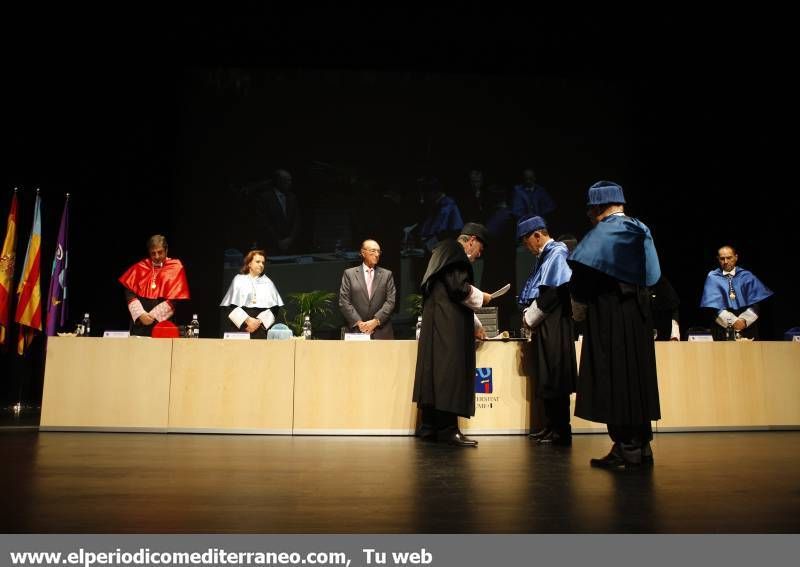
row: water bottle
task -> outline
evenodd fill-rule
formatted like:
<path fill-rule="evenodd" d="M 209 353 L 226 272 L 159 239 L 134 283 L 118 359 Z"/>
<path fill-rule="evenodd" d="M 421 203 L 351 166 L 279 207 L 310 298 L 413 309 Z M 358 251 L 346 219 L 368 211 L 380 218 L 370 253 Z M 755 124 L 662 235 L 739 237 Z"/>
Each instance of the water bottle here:
<path fill-rule="evenodd" d="M 312 328 L 310 320 L 310 317 L 306 315 L 303 322 L 302 327 L 302 338 L 306 340 L 312 340 Z"/>
<path fill-rule="evenodd" d="M 187 338 L 195 338 L 193 339 L 199 338 L 199 322 L 197 314 L 193 314 L 192 319 L 186 329 L 187 334 Z"/>
<path fill-rule="evenodd" d="M 415 336 L 416 340 L 419 340 L 421 331 L 422 329 L 422 316 L 417 316 L 417 321 L 415 327 Z"/>
<path fill-rule="evenodd" d="M 83 318 L 79 327 L 80 330 L 79 335 L 82 336 L 91 336 L 91 330 L 90 315 L 88 312 L 84 314 Z"/>
<path fill-rule="evenodd" d="M 736 338 L 736 333 L 734 329 L 732 324 L 729 323 L 727 327 L 725 337 L 727 341 L 734 341 Z"/>

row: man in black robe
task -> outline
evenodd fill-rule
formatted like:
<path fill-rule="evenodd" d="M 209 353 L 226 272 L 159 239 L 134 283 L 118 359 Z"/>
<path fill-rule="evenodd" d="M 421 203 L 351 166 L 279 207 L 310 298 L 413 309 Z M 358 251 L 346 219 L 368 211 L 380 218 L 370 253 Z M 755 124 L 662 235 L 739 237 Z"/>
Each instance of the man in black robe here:
<path fill-rule="evenodd" d="M 470 417 L 475 414 L 474 379 L 476 367 L 475 338 L 485 338 L 485 333 L 473 310 L 488 304 L 492 297 L 472 285 L 474 280 L 472 263 L 481 256 L 488 237 L 488 230 L 478 223 L 467 223 L 456 240 L 444 240 L 434 249 L 421 285 L 423 297 L 422 328 L 419 339 L 413 398 L 422 412 L 422 425 L 417 433 L 421 439 L 431 441 L 440 440 L 456 446 L 477 447 L 477 441 L 466 438 L 458 428 L 457 416 Z"/>
<path fill-rule="evenodd" d="M 517 226 L 517 237 L 538 259 L 535 269 L 527 281 L 520 295 L 520 301 L 524 306 L 523 323 L 533 331 L 531 341 L 523 344 L 525 356 L 532 361 L 526 366 L 535 385 L 535 398 L 542 401 L 546 420 L 544 429 L 529 436 L 540 444 L 562 446 L 571 446 L 570 405 L 570 394 L 575 391 L 577 367 L 569 288 L 569 281 L 572 273 L 567 263 L 568 249 L 566 244 L 552 240 L 543 217 L 535 216 L 519 222 Z"/>
<path fill-rule="evenodd" d="M 606 423 L 613 445 L 607 456 L 591 460 L 591 465 L 604 468 L 618 468 L 652 464 L 653 460 L 650 444 L 652 437 L 651 420 L 659 420 L 660 412 L 652 318 L 648 286 L 654 286 L 661 274 L 658 257 L 649 228 L 638 220 L 624 215 L 624 193 L 618 184 L 601 180 L 588 191 L 587 214 L 594 227 L 581 241 L 568 259 L 573 272 L 569 288 L 573 299 L 573 315 L 577 321 L 585 318 L 586 326 L 581 352 L 575 415 L 590 421 Z"/>
<path fill-rule="evenodd" d="M 680 341 L 679 314 L 679 307 L 680 301 L 677 293 L 667 278 L 663 276 L 654 286 L 650 288 L 651 304 L 654 328 L 654 335 L 656 340 L 661 341 Z"/>

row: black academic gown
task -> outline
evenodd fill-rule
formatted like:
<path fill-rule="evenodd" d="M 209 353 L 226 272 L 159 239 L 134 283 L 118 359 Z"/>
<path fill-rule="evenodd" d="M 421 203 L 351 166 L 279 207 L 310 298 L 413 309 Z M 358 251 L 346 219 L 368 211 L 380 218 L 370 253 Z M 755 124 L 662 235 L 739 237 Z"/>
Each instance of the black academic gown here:
<path fill-rule="evenodd" d="M 679 321 L 679 297 L 671 284 L 663 275 L 656 284 L 650 288 L 651 308 L 653 319 L 653 327 L 657 334 L 656 340 L 663 341 L 668 341 L 671 339 L 672 327 L 672 320 Z"/>
<path fill-rule="evenodd" d="M 474 337 L 474 315 L 472 310 L 461 303 L 470 294 L 473 277 L 472 267 L 461 245 L 453 240 L 445 240 L 435 247 L 422 283 L 423 299 L 422 329 L 419 337 L 413 398 L 420 408 L 429 407 L 467 417 L 475 414 L 474 381 L 476 360 Z"/>
<path fill-rule="evenodd" d="M 572 263 L 573 274 L 570 283 L 571 294 L 576 300 L 587 304 L 586 327 L 582 348 L 578 381 L 575 415 L 590 421 L 618 425 L 641 425 L 660 418 L 660 411 L 650 299 L 648 288 L 621 283 L 605 274 L 579 263 Z"/>
<path fill-rule="evenodd" d="M 537 399 L 553 399 L 566 396 L 576 391 L 577 366 L 568 282 L 558 287 L 541 286 L 536 306 L 548 315 L 537 327 L 530 342 L 523 344 L 532 361 L 531 375 L 535 378 Z"/>

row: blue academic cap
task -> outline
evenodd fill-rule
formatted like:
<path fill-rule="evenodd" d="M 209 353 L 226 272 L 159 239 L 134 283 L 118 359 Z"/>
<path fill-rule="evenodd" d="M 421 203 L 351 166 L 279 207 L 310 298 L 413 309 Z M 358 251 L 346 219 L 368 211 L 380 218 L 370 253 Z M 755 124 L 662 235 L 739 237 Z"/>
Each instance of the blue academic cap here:
<path fill-rule="evenodd" d="M 517 238 L 518 240 L 534 231 L 547 228 L 545 221 L 541 216 L 532 216 L 519 221 L 517 228 Z"/>
<path fill-rule="evenodd" d="M 596 205 L 600 205 L 614 203 L 618 203 L 625 204 L 625 200 L 622 187 L 615 183 L 608 181 L 599 181 L 591 186 L 588 191 L 587 200 L 587 207 Z"/>

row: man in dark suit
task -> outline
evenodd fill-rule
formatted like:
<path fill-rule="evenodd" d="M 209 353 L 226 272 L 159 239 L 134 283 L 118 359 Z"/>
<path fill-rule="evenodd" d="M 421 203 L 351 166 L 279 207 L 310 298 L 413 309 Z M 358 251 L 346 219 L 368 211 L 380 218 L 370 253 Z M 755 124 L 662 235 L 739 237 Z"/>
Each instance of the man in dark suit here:
<path fill-rule="evenodd" d="M 348 328 L 353 332 L 359 332 L 371 335 L 372 339 L 394 339 L 391 318 L 395 306 L 396 292 L 392 272 L 377 266 L 381 252 L 379 244 L 373 240 L 365 240 L 361 247 L 362 264 L 344 271 L 339 294 L 339 307 L 345 319 Z"/>

